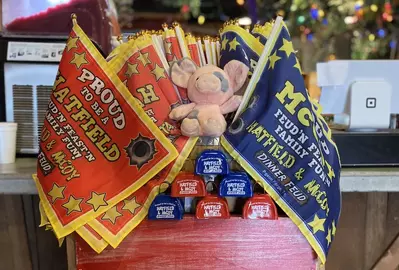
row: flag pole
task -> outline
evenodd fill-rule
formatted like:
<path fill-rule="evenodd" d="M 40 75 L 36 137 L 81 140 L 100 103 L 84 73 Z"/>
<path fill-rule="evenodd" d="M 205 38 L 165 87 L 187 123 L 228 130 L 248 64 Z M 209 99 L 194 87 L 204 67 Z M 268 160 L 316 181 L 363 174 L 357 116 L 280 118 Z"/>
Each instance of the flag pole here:
<path fill-rule="evenodd" d="M 173 26 L 179 45 L 181 52 L 183 57 L 187 57 L 190 58 L 190 55 L 187 46 L 185 42 L 185 37 L 183 33 L 183 31 L 179 23 L 175 22 L 173 22 L 172 26 Z"/>
<path fill-rule="evenodd" d="M 221 38 L 217 37 L 215 42 L 216 50 L 216 62 L 217 66 L 220 66 L 220 56 L 221 48 L 220 39 Z"/>
<path fill-rule="evenodd" d="M 217 66 L 216 48 L 216 42 L 215 38 L 211 38 L 210 40 L 211 50 L 212 60 L 212 64 Z"/>
<path fill-rule="evenodd" d="M 76 25 L 77 23 L 77 16 L 74 12 L 73 14 L 72 12 L 71 17 L 73 25 Z"/>
<path fill-rule="evenodd" d="M 233 120 L 233 123 L 238 118 L 247 106 L 249 101 L 251 97 L 256 84 L 268 61 L 269 56 L 274 42 L 278 35 L 278 30 L 283 20 L 282 16 L 278 16 L 275 21 L 269 38 L 266 43 L 261 55 L 255 68 L 251 78 L 245 91 L 242 102 L 237 110 Z"/>
<path fill-rule="evenodd" d="M 204 52 L 203 45 L 200 37 L 197 37 L 197 45 L 199 46 L 197 46 L 199 50 L 199 54 L 201 59 L 201 66 L 207 65 L 206 64 L 206 62 Z"/>
<path fill-rule="evenodd" d="M 213 64 L 212 62 L 212 58 L 210 42 L 210 38 L 209 36 L 205 36 L 203 39 L 204 45 L 205 47 L 206 61 L 207 64 Z"/>

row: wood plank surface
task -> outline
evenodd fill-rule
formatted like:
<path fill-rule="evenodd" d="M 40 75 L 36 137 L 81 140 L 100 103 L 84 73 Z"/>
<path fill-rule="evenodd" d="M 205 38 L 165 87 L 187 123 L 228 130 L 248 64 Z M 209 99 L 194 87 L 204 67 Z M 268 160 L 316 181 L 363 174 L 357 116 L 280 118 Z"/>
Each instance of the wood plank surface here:
<path fill-rule="evenodd" d="M 27 236 L 25 230 L 25 225 L 23 209 L 21 196 L 4 195 L 0 197 L 0 270 L 32 270 Z"/>
<path fill-rule="evenodd" d="M 59 247 L 59 243 L 55 235 L 51 230 L 47 230 L 43 227 L 39 227 L 40 221 L 40 214 L 38 206 L 39 200 L 39 196 L 30 196 L 32 201 L 31 210 L 27 209 L 26 211 L 32 211 L 34 215 L 34 227 L 32 228 L 33 232 L 36 236 L 37 252 L 36 256 L 38 257 L 39 266 L 39 270 L 67 270 L 66 246 L 65 241 L 61 247 Z"/>
<path fill-rule="evenodd" d="M 388 247 L 399 233 L 399 193 L 388 193 L 387 213 L 386 216 L 386 231 L 384 243 L 384 247 Z"/>
<path fill-rule="evenodd" d="M 386 247 L 384 241 L 385 241 L 386 227 L 387 209 L 388 193 L 380 193 L 374 192 L 367 194 L 365 235 L 364 269 L 371 269 L 377 259 L 379 258 Z"/>
<path fill-rule="evenodd" d="M 28 195 L 21 195 L 22 199 L 25 219 L 26 232 L 28 241 L 28 245 L 29 247 L 32 266 L 32 270 L 40 270 L 39 263 L 39 253 L 38 249 L 37 240 L 36 229 L 38 225 L 36 224 L 35 217 L 34 209 L 33 200 L 32 196 Z M 43 229 L 45 228 L 40 228 Z"/>
<path fill-rule="evenodd" d="M 76 252 L 75 239 L 75 235 L 73 234 L 66 237 L 67 254 L 68 270 L 76 270 Z"/>
<path fill-rule="evenodd" d="M 305 239 L 294 224 L 288 218 L 282 218 L 276 221 L 258 220 L 246 220 L 236 217 L 226 220 L 197 220 L 191 216 L 181 221 L 145 221 L 136 228 L 121 244 L 117 249 L 108 248 L 100 254 L 96 254 L 81 238 L 76 237 L 77 263 L 77 270 L 103 270 L 116 269 L 120 270 L 139 269 L 264 269 L 285 270 L 290 269 L 303 270 L 316 269 L 317 261 L 314 253 Z"/>
<path fill-rule="evenodd" d="M 390 245 L 388 249 L 384 252 L 383 256 L 377 261 L 375 265 L 372 269 L 375 270 L 394 270 L 398 268 L 399 264 L 399 235 L 397 235 L 394 240 Z"/>
<path fill-rule="evenodd" d="M 331 249 L 327 258 L 326 269 L 329 270 L 365 270 L 364 266 L 365 236 L 365 227 L 367 207 L 366 208 L 367 200 L 367 193 L 342 193 L 342 210 L 341 215 L 337 229 L 336 235 L 333 241 Z"/>

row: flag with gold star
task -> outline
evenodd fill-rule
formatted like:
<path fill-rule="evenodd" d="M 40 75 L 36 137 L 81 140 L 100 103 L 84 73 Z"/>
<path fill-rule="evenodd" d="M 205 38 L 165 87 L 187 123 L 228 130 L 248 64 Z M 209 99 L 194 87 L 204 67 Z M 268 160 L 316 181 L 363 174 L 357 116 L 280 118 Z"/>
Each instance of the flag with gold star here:
<path fill-rule="evenodd" d="M 153 122 L 130 93 L 74 19 L 73 27 L 60 63 L 40 137 L 40 147 L 38 158 L 37 174 L 34 178 L 45 213 L 57 237 L 61 238 L 73 232 L 101 214 L 105 212 L 140 188 L 178 156 L 177 150 Z"/>
<path fill-rule="evenodd" d="M 126 199 L 122 201 L 95 220 L 89 223 L 91 227 L 97 231 L 111 246 L 117 247 L 130 231 L 134 229 L 147 215 L 148 208 L 156 194 L 158 194 L 160 189 L 159 185 L 165 182 L 171 183 L 181 169 L 184 163 L 196 142 L 198 138 L 182 136 L 176 122 L 169 119 L 169 114 L 172 108 L 181 104 L 165 68 L 152 41 L 151 36 L 144 34 L 134 40 L 129 41 L 129 49 L 115 61 L 111 61 L 112 69 L 116 71 L 120 80 L 125 82 L 129 90 L 147 114 L 165 135 L 172 142 L 179 153 L 179 157 L 170 164 L 158 174 L 157 180 L 153 180 Z"/>
<path fill-rule="evenodd" d="M 200 56 L 200 54 L 197 41 L 195 37 L 190 34 L 187 34 L 186 37 L 187 44 L 189 51 L 191 59 L 195 62 L 198 67 L 202 66 Z"/>
<path fill-rule="evenodd" d="M 116 248 L 131 231 L 144 220 L 148 213 L 148 210 L 155 197 L 161 192 L 163 192 L 166 185 L 160 185 L 166 182 L 165 177 L 160 177 L 156 176 L 144 186 L 134 193 L 94 220 L 90 221 L 88 225 L 94 230 L 100 234 L 102 238 L 114 248 Z"/>
<path fill-rule="evenodd" d="M 81 227 L 76 230 L 76 233 L 92 247 L 97 253 L 101 253 L 108 245 L 108 243 L 93 229 L 92 229 L 90 225 L 86 224 L 85 225 Z"/>
<path fill-rule="evenodd" d="M 109 62 L 116 57 L 126 49 L 128 49 L 128 43 L 126 42 L 124 43 L 123 43 L 119 45 L 111 51 L 111 53 L 107 56 L 106 61 Z"/>
<path fill-rule="evenodd" d="M 170 65 L 174 62 L 179 60 L 183 58 L 183 55 L 180 49 L 179 45 L 174 29 L 170 28 L 166 28 L 164 34 L 163 39 L 164 37 L 164 45 L 166 58 L 167 60 Z"/>
<path fill-rule="evenodd" d="M 181 60 L 183 57 L 183 53 L 181 49 L 174 29 L 172 28 L 166 28 L 165 26 L 163 37 L 165 53 L 166 58 L 170 67 L 176 61 Z M 187 89 L 181 87 L 177 87 L 179 92 L 180 97 L 183 102 L 184 103 L 188 103 Z"/>
<path fill-rule="evenodd" d="M 108 243 L 95 231 L 87 224 L 85 224 L 85 225 L 77 229 L 76 232 L 98 253 L 99 253 L 105 249 L 108 245 Z M 45 227 L 47 231 L 48 230 L 52 230 L 53 231 L 52 227 L 47 217 L 45 212 L 41 201 L 39 201 L 39 211 L 41 219 L 39 227 Z M 63 238 L 58 239 L 59 243 L 60 247 L 61 246 L 65 238 L 66 237 L 61 237 Z"/>
<path fill-rule="evenodd" d="M 221 141 L 222 145 L 237 162 L 258 182 L 299 228 L 321 260 L 324 263 L 336 231 L 337 224 L 341 209 L 341 197 L 339 184 L 340 172 L 340 163 L 338 150 L 331 136 L 331 131 L 321 114 L 321 109 L 319 105 L 312 102 L 307 92 L 289 33 L 281 17 L 278 17 L 261 55 L 257 66 L 245 92 L 244 100 L 248 100 L 237 112 L 234 122 L 230 125 Z"/>
<path fill-rule="evenodd" d="M 245 64 L 249 67 L 249 76 L 253 73 L 257 63 L 260 55 L 264 47 L 260 41 L 256 39 L 253 35 L 237 24 L 235 24 L 232 22 L 228 22 L 220 31 L 221 44 L 220 53 L 220 67 L 223 68 L 228 62 L 232 60 L 236 60 L 240 61 Z"/>

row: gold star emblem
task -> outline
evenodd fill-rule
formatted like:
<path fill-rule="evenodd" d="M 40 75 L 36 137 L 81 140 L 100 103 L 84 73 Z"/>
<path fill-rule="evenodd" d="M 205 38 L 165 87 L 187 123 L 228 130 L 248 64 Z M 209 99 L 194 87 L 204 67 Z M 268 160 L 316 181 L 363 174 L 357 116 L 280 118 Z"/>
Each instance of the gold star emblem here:
<path fill-rule="evenodd" d="M 154 75 L 156 79 L 156 81 L 158 81 L 162 78 L 166 78 L 165 71 L 163 68 L 156 64 L 154 69 L 150 72 Z"/>
<path fill-rule="evenodd" d="M 278 56 L 277 55 L 277 49 L 269 58 L 270 63 L 269 68 L 270 69 L 274 69 L 276 62 L 282 58 Z"/>
<path fill-rule="evenodd" d="M 75 65 L 77 69 L 80 69 L 81 66 L 85 64 L 88 64 L 88 62 L 85 57 L 85 52 L 84 52 L 80 54 L 76 53 L 74 53 L 74 58 L 72 59 L 70 63 Z"/>
<path fill-rule="evenodd" d="M 147 64 L 151 64 L 151 61 L 149 59 L 149 53 L 141 53 L 140 51 L 139 55 L 138 60 L 140 60 L 145 67 Z"/>
<path fill-rule="evenodd" d="M 285 52 L 288 58 L 292 53 L 294 53 L 294 51 L 293 47 L 292 42 L 287 40 L 283 38 L 283 44 L 279 50 Z"/>
<path fill-rule="evenodd" d="M 229 42 L 229 47 L 230 47 L 229 51 L 234 50 L 235 52 L 237 45 L 240 45 L 239 42 L 238 43 L 235 37 L 233 40 Z"/>
<path fill-rule="evenodd" d="M 307 224 L 312 227 L 313 231 L 313 234 L 317 233 L 319 231 L 325 232 L 324 225 L 326 219 L 325 218 L 319 219 L 319 218 L 316 213 L 313 220 Z"/>
<path fill-rule="evenodd" d="M 172 46 L 172 42 L 170 42 L 166 41 L 165 44 L 165 50 L 166 54 L 172 54 L 171 48 Z"/>
<path fill-rule="evenodd" d="M 90 199 L 86 201 L 86 203 L 92 205 L 92 206 L 95 212 L 96 211 L 102 206 L 106 206 L 108 205 L 106 201 L 105 200 L 106 193 L 99 194 L 95 192 L 93 192 L 91 193 L 91 197 Z"/>
<path fill-rule="evenodd" d="M 300 64 L 298 60 L 298 58 L 296 58 L 296 63 L 293 67 L 298 69 L 300 73 L 301 75 L 302 73 L 302 72 Z"/>
<path fill-rule="evenodd" d="M 111 222 L 113 224 L 115 224 L 117 218 L 121 216 L 122 216 L 122 214 L 118 212 L 116 206 L 115 206 L 106 211 L 105 213 L 101 219 L 103 220 L 107 220 Z"/>
<path fill-rule="evenodd" d="M 69 51 L 73 48 L 77 48 L 77 41 L 80 39 L 77 37 L 70 37 L 68 40 L 66 45 L 67 51 Z"/>
<path fill-rule="evenodd" d="M 122 210 L 126 210 L 130 212 L 130 213 L 134 215 L 137 209 L 141 207 L 141 205 L 140 204 L 136 202 L 136 197 L 134 197 L 130 200 L 126 199 L 124 200 L 124 204 L 122 208 Z"/>
<path fill-rule="evenodd" d="M 325 161 L 326 167 L 327 165 L 328 172 L 328 176 L 332 182 L 333 178 L 335 178 L 335 174 L 334 171 L 331 166 L 327 161 Z"/>
<path fill-rule="evenodd" d="M 332 235 L 335 236 L 336 230 L 335 221 L 333 221 L 332 224 Z"/>
<path fill-rule="evenodd" d="M 65 188 L 64 186 L 59 186 L 55 183 L 54 183 L 51 190 L 48 193 L 48 194 L 51 198 L 52 203 L 53 203 L 58 199 L 63 199 L 65 198 L 63 192 Z"/>
<path fill-rule="evenodd" d="M 222 46 L 221 47 L 222 50 L 226 50 L 227 42 L 228 44 L 228 39 L 224 36 L 221 43 Z"/>
<path fill-rule="evenodd" d="M 139 74 L 137 67 L 138 67 L 138 64 L 134 64 L 128 63 L 127 71 L 126 71 L 125 75 L 130 78 L 133 74 Z"/>
<path fill-rule="evenodd" d="M 331 239 L 331 230 L 329 227 L 328 232 L 328 233 L 326 237 L 327 242 L 327 246 L 329 246 L 330 245 L 332 240 Z"/>
<path fill-rule="evenodd" d="M 80 203 L 84 200 L 82 199 L 76 199 L 72 194 L 69 198 L 68 202 L 63 204 L 62 206 L 66 209 L 67 209 L 67 215 L 68 215 L 73 212 L 81 212 L 82 210 L 80 206 Z"/>

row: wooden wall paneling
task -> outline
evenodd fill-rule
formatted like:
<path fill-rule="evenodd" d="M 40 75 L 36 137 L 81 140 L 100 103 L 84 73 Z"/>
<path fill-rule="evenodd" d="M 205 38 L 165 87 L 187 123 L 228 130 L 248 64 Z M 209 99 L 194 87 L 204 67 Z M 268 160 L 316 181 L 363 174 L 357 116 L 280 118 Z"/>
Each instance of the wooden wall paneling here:
<path fill-rule="evenodd" d="M 67 256 L 68 270 L 76 270 L 76 250 L 75 239 L 75 235 L 73 234 L 66 237 L 66 242 Z"/>
<path fill-rule="evenodd" d="M 35 221 L 34 226 L 36 231 L 37 253 L 39 264 L 39 269 L 42 270 L 67 270 L 67 266 L 66 247 L 65 240 L 61 248 L 54 233 L 50 230 L 46 231 L 44 227 L 39 228 L 40 222 L 40 214 L 38 206 L 39 200 L 39 196 L 32 196 L 32 207 L 31 211 L 33 212 Z"/>
<path fill-rule="evenodd" d="M 28 242 L 32 266 L 32 270 L 40 270 L 39 265 L 39 252 L 37 246 L 36 224 L 35 219 L 33 201 L 33 196 L 29 195 L 21 195 L 22 199 L 25 218 L 25 223 Z"/>
<path fill-rule="evenodd" d="M 394 244 L 399 234 L 399 193 L 395 192 L 392 192 L 387 194 L 388 197 L 387 202 L 386 226 L 385 233 L 384 248 L 385 246 L 387 250 L 387 254 L 383 254 L 389 257 L 392 256 L 392 252 L 394 252 L 395 248 Z M 384 264 L 376 265 L 376 269 L 389 269 L 385 267 L 391 267 Z M 399 270 L 399 266 L 391 269 Z M 385 261 L 386 260 L 390 258 L 385 257 Z M 392 259 L 389 263 L 389 265 L 392 263 Z M 397 258 L 395 257 L 393 261 Z M 383 262 L 381 263 L 387 263 Z"/>
<path fill-rule="evenodd" d="M 365 241 L 364 264 L 364 269 L 371 269 L 371 268 L 384 251 L 386 249 L 385 240 L 386 229 L 387 209 L 388 193 L 384 192 L 372 192 L 367 194 L 365 233 Z"/>
<path fill-rule="evenodd" d="M 6 196 L 0 196 L 0 251 L 0 259 L 1 263 L 0 268 L 1 270 L 10 269 L 14 269 L 14 263 L 12 255 L 12 250 L 9 249 L 9 244 L 10 246 L 11 241 L 10 237 L 8 233 L 8 221 L 5 202 L 6 198 L 3 198 Z"/>
<path fill-rule="evenodd" d="M 364 270 L 364 263 L 365 227 L 366 215 L 367 193 L 342 193 L 342 210 L 340 220 L 337 228 L 337 232 L 327 259 L 326 270 Z"/>
<path fill-rule="evenodd" d="M 397 192 L 390 192 L 392 193 L 388 193 L 388 203 L 387 224 L 387 230 L 388 234 L 386 236 L 387 246 L 396 235 L 399 235 L 399 193 Z M 395 269 L 399 270 L 399 266 Z"/>
<path fill-rule="evenodd" d="M 27 236 L 25 229 L 25 224 L 22 199 L 20 195 L 0 195 L 0 263 L 0 270 L 32 270 Z"/>
<path fill-rule="evenodd" d="M 399 193 L 393 192 L 392 193 L 388 193 L 387 212 L 386 219 L 386 229 L 385 242 L 384 246 L 387 247 L 391 244 L 394 239 L 399 233 Z"/>
<path fill-rule="evenodd" d="M 399 264 L 399 235 L 397 235 L 394 240 L 390 245 L 381 258 L 377 261 L 375 265 L 372 269 L 375 270 L 394 270 L 398 268 Z"/>

